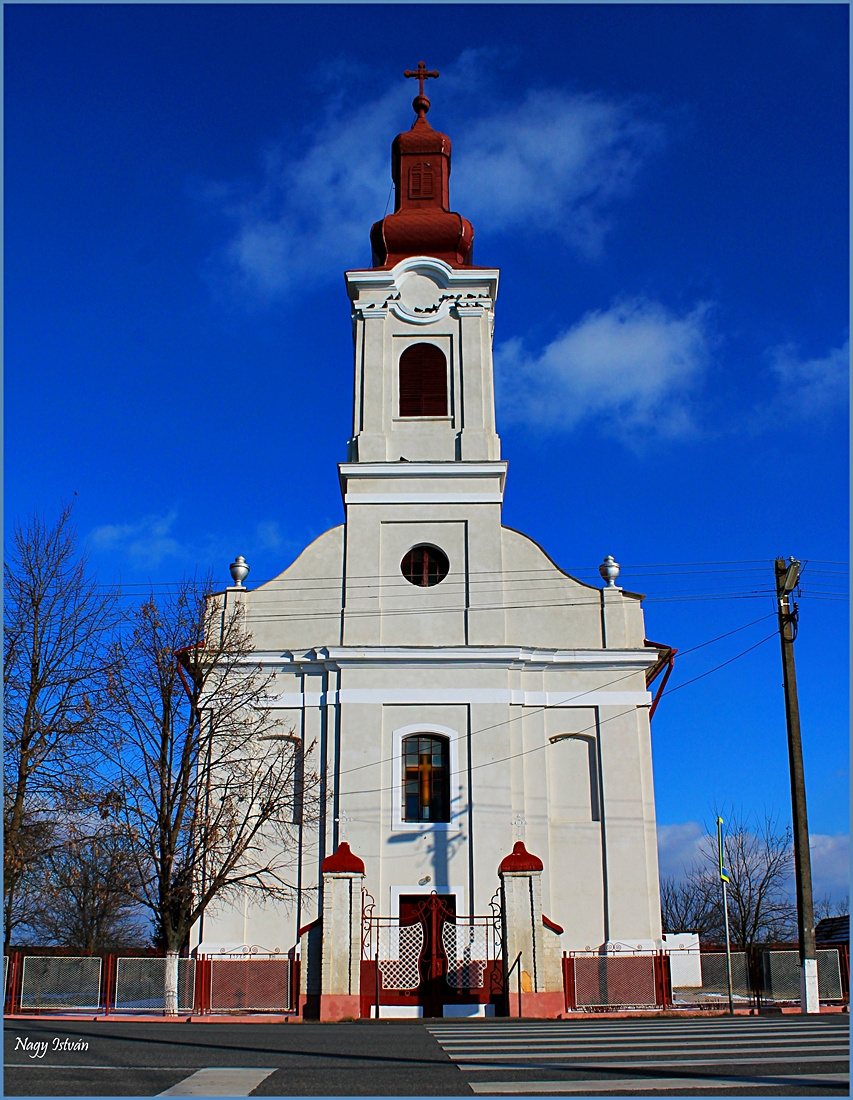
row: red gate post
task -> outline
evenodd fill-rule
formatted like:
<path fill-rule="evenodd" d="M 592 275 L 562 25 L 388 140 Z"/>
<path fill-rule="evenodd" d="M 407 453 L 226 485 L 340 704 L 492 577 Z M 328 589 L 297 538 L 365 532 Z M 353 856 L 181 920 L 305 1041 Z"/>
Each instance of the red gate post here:
<path fill-rule="evenodd" d="M 14 1012 L 17 1005 L 18 1014 L 22 1012 L 23 974 L 24 965 L 22 952 L 16 952 L 16 965 L 12 993 L 12 1011 Z"/>
<path fill-rule="evenodd" d="M 11 976 L 7 996 L 8 1012 L 11 1016 L 15 1014 L 16 996 L 18 996 L 18 988 L 20 964 L 19 965 L 20 952 L 15 952 L 12 958 Z"/>
<path fill-rule="evenodd" d="M 105 972 L 103 987 L 103 995 L 104 1013 L 105 1017 L 109 1015 L 110 987 L 110 983 L 112 970 L 112 963 L 114 956 L 108 953 L 105 960 L 106 964 L 104 968 Z"/>
<path fill-rule="evenodd" d="M 574 956 L 569 957 L 564 951 L 562 958 L 565 1003 L 566 1012 L 576 1009 L 575 973 Z"/>
<path fill-rule="evenodd" d="M 202 1001 L 203 963 L 204 955 L 196 954 L 196 966 L 194 974 L 193 1002 L 191 1011 L 195 1014 L 203 1014 Z"/>
<path fill-rule="evenodd" d="M 379 958 L 379 954 L 378 933 L 376 951 L 374 962 L 375 972 L 375 1018 L 380 1019 L 380 981 Z"/>
<path fill-rule="evenodd" d="M 670 957 L 667 952 L 659 951 L 654 958 L 655 992 L 655 1003 L 664 1008 L 673 1005 L 670 964 Z"/>

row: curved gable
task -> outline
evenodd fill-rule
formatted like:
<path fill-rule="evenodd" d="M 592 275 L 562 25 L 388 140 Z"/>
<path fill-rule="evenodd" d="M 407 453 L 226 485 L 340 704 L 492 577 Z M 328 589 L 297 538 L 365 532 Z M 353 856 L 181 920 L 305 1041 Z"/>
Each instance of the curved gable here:
<path fill-rule="evenodd" d="M 344 525 L 339 525 L 326 531 L 305 548 L 290 566 L 276 577 L 246 594 L 247 622 L 257 650 L 287 650 L 339 644 L 344 550 Z"/>

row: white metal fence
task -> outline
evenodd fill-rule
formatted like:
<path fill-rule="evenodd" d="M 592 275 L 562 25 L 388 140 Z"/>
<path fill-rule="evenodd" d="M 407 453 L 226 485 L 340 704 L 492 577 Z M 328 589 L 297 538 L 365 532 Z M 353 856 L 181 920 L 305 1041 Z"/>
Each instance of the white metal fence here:
<path fill-rule="evenodd" d="M 689 990 L 689 996 L 697 1000 L 714 1002 L 728 999 L 727 965 L 725 953 L 702 952 L 701 957 L 702 984 L 700 988 Z M 732 990 L 734 999 L 753 999 L 753 990 L 750 982 L 747 953 L 732 951 L 731 956 Z"/>
<path fill-rule="evenodd" d="M 166 1005 L 164 992 L 166 959 L 156 957 L 119 957 L 116 962 L 115 990 L 112 1009 L 118 1012 L 162 1011 Z M 192 958 L 178 958 L 178 1011 L 192 1011 L 194 1003 L 196 961 Z"/>
<path fill-rule="evenodd" d="M 764 952 L 762 956 L 762 982 L 764 999 L 778 1001 L 799 1001 L 800 995 L 799 954 L 798 950 L 775 950 Z M 823 1000 L 836 1000 L 842 998 L 842 987 L 838 952 L 834 950 L 818 950 L 816 954 L 817 960 L 819 998 Z"/>
<path fill-rule="evenodd" d="M 77 957 L 25 956 L 23 960 L 20 1000 L 21 1009 L 34 1009 L 99 1010 L 101 1002 L 101 979 L 102 959 L 96 956 Z"/>

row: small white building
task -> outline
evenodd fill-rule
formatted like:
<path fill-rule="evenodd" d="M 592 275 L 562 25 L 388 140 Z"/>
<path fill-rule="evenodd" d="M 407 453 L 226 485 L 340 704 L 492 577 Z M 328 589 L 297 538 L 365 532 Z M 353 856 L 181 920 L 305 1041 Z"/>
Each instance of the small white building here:
<path fill-rule="evenodd" d="M 457 915 L 488 914 L 499 883 L 498 866 L 519 839 L 542 864 L 541 903 L 552 950 L 661 948 L 661 933 L 648 682 L 661 665 L 662 651 L 646 644 L 641 596 L 619 589 L 612 558 L 605 587 L 591 587 L 563 572 L 532 538 L 500 524 L 507 470 L 496 428 L 492 351 L 499 270 L 471 263 L 472 226 L 449 206 L 450 140 L 426 121 L 429 100 L 415 98 L 416 120 L 392 145 L 395 211 L 373 227 L 374 267 L 346 272 L 354 339 L 353 429 L 346 460 L 337 467 L 346 521 L 321 535 L 279 576 L 255 590 L 229 590 L 228 598 L 243 600 L 258 659 L 275 674 L 272 705 L 305 746 L 315 743 L 324 782 L 319 827 L 302 828 L 299 855 L 302 902 L 290 912 L 262 905 L 213 909 L 205 915 L 203 951 L 253 944 L 286 952 L 322 910 L 321 866 L 344 839 L 364 866 L 363 884 L 380 914 L 407 917 L 420 897 L 436 893 Z"/>

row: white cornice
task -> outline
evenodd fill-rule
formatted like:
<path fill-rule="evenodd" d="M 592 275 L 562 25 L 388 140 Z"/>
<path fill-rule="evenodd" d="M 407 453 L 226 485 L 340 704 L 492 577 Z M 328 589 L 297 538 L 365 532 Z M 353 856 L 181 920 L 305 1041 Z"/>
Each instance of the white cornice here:
<path fill-rule="evenodd" d="M 491 704 L 554 708 L 583 706 L 588 707 L 614 706 L 648 707 L 651 703 L 651 694 L 647 691 L 611 691 L 607 690 L 563 691 L 534 691 L 500 688 L 465 688 L 410 689 L 378 688 L 347 688 L 322 692 L 285 692 L 267 697 L 264 705 L 271 709 L 299 709 L 341 704 L 352 705 L 442 705 Z"/>
<path fill-rule="evenodd" d="M 404 665 L 411 667 L 462 667 L 530 669 L 558 667 L 579 671 L 592 670 L 644 670 L 657 660 L 657 651 L 652 649 L 592 649 L 562 650 L 512 646 L 387 647 L 320 647 L 300 652 L 254 652 L 251 660 L 264 664 L 264 668 L 303 665 L 335 668 L 361 666 L 392 667 Z"/>
<path fill-rule="evenodd" d="M 456 493 L 447 492 L 438 494 L 422 493 L 391 493 L 385 494 L 349 493 L 344 496 L 345 505 L 362 505 L 407 504 L 430 505 L 483 504 L 502 504 L 503 498 L 502 493 L 474 493 L 466 492 Z"/>
<path fill-rule="evenodd" d="M 363 269 L 347 271 L 345 275 L 348 288 L 354 290 L 369 289 L 382 290 L 398 286 L 401 279 L 410 274 L 422 274 L 432 278 L 440 287 L 465 286 L 477 283 L 488 282 L 491 299 L 496 299 L 500 272 L 495 268 L 453 268 L 444 261 L 428 256 L 407 257 L 389 270 Z"/>
<path fill-rule="evenodd" d="M 372 479 L 383 481 L 405 479 L 437 479 L 441 480 L 476 479 L 492 479 L 498 476 L 500 493 L 503 493 L 508 465 L 505 461 L 469 462 L 452 460 L 443 462 L 430 461 L 342 463 L 338 465 L 341 490 L 346 496 L 348 479 Z M 360 502 L 350 492 L 348 502 Z"/>

